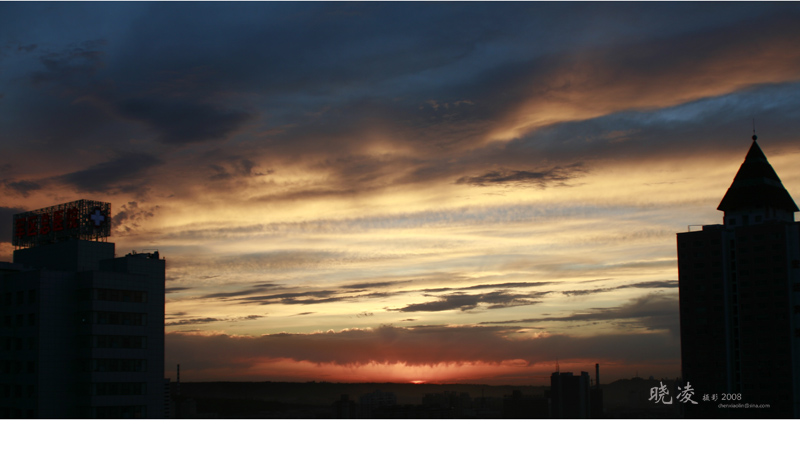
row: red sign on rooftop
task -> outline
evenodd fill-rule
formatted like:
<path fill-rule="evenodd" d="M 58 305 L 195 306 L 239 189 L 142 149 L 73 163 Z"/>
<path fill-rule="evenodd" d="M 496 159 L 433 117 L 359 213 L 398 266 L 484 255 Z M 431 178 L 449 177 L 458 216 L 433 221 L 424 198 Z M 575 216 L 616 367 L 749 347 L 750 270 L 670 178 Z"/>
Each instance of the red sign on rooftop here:
<path fill-rule="evenodd" d="M 110 203 L 88 200 L 80 200 L 13 215 L 13 243 L 16 249 L 28 248 L 60 241 L 79 239 L 88 240 L 105 241 L 110 234 L 111 224 L 111 212 Z"/>

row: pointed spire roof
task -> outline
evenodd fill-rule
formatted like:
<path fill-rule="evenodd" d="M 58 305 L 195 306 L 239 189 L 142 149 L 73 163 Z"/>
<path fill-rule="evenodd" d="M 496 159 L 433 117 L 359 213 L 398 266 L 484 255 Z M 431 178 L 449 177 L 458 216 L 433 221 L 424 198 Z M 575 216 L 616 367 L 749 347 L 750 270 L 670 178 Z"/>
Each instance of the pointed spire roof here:
<path fill-rule="evenodd" d="M 757 209 L 766 207 L 793 212 L 800 211 L 769 162 L 756 141 L 757 136 L 753 135 L 753 142 L 739 170 L 717 209 L 726 212 L 749 209 Z"/>

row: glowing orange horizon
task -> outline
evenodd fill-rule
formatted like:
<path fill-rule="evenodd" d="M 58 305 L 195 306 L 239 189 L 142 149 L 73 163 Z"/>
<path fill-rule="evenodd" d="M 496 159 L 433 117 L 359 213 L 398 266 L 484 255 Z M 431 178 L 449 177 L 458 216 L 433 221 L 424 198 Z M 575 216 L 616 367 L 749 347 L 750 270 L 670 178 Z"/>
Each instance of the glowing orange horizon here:
<path fill-rule="evenodd" d="M 473 362 L 465 363 L 440 363 L 433 365 L 410 365 L 403 363 L 375 363 L 353 366 L 328 363 L 318 364 L 306 361 L 297 361 L 289 359 L 273 359 L 256 362 L 248 369 L 242 369 L 239 365 L 196 370 L 182 364 L 182 377 L 189 381 L 277 381 L 300 382 L 316 381 L 344 383 L 468 384 L 473 383 L 503 385 L 549 385 L 551 375 L 556 369 L 555 364 L 545 363 L 534 364 Z M 569 360 L 559 362 L 559 371 L 578 374 L 585 370 L 594 380 L 595 374 L 595 363 L 601 363 L 601 383 L 607 383 L 622 378 L 631 378 L 637 376 L 661 378 L 666 377 L 678 377 L 679 373 L 674 371 L 674 364 L 655 365 L 651 364 L 624 364 L 612 361 Z"/>

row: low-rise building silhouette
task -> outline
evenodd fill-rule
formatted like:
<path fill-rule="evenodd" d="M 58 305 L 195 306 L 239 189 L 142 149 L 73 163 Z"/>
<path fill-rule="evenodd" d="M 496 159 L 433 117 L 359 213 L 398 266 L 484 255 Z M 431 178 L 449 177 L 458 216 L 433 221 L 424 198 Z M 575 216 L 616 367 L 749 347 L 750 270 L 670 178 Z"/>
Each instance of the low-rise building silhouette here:
<path fill-rule="evenodd" d="M 384 392 L 378 390 L 363 395 L 359 397 L 360 409 L 359 417 L 363 418 L 371 418 L 376 417 L 376 411 L 380 409 L 393 407 L 393 406 L 397 405 L 396 395 L 391 392 Z"/>
<path fill-rule="evenodd" d="M 333 418 L 340 419 L 353 419 L 358 417 L 358 406 L 355 401 L 349 399 L 349 394 L 342 394 L 339 400 L 335 401 L 332 405 Z"/>
<path fill-rule="evenodd" d="M 503 399 L 503 404 L 502 417 L 509 419 L 542 419 L 549 418 L 550 414 L 548 399 L 543 396 L 523 395 L 520 390 L 513 390 L 512 395 L 506 395 Z"/>

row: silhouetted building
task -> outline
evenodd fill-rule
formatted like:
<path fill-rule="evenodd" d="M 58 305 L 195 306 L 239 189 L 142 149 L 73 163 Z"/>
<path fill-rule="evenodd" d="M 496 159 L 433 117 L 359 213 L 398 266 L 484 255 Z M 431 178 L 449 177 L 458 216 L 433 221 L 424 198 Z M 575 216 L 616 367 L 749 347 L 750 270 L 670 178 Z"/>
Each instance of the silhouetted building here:
<path fill-rule="evenodd" d="M 164 311 L 165 261 L 156 253 L 134 254 L 115 259 L 115 244 L 104 241 L 110 232 L 110 204 L 82 200 L 14 216 L 14 263 L 0 263 L 0 291 L 2 295 L 2 324 L 0 338 L 0 417 L 19 418 L 165 418 L 164 350 Z"/>
<path fill-rule="evenodd" d="M 359 400 L 360 404 L 360 412 L 359 416 L 363 418 L 371 418 L 376 417 L 375 414 L 376 410 L 383 408 L 389 408 L 395 406 L 397 403 L 396 395 L 391 392 L 384 392 L 377 390 L 374 392 L 360 396 Z"/>
<path fill-rule="evenodd" d="M 677 234 L 680 295 L 681 349 L 683 382 L 691 384 L 697 404 L 684 404 L 686 417 L 769 417 L 799 417 L 800 404 L 800 226 L 793 219 L 798 207 L 784 187 L 753 136 L 753 142 L 730 187 L 717 208 L 724 212 L 723 225 L 704 225 L 700 231 Z M 762 405 L 770 408 L 728 409 L 719 405 L 736 403 Z"/>
<path fill-rule="evenodd" d="M 345 394 L 342 394 L 339 400 L 335 401 L 332 405 L 333 418 L 340 419 L 353 419 L 358 417 L 358 407 L 355 401 L 349 399 L 349 395 Z"/>
<path fill-rule="evenodd" d="M 547 398 L 540 396 L 533 396 L 523 395 L 520 390 L 513 390 L 512 395 L 508 395 L 503 398 L 503 408 L 502 417 L 509 419 L 539 419 L 548 418 L 550 414 Z"/>
<path fill-rule="evenodd" d="M 430 410 L 444 410 L 448 412 L 448 417 L 459 419 L 464 418 L 472 418 L 476 416 L 473 404 L 473 400 L 467 392 L 446 391 L 443 393 L 431 393 L 425 394 L 422 400 L 422 405 Z"/>
<path fill-rule="evenodd" d="M 604 410 L 603 391 L 601 388 L 599 380 L 600 372 L 599 364 L 595 364 L 596 372 L 595 384 L 590 391 L 590 402 L 591 404 L 590 417 L 594 419 L 605 418 Z"/>
<path fill-rule="evenodd" d="M 581 376 L 575 376 L 571 373 L 554 372 L 551 376 L 550 407 L 551 417 L 560 419 L 591 418 L 590 379 L 587 372 L 581 372 Z"/>

